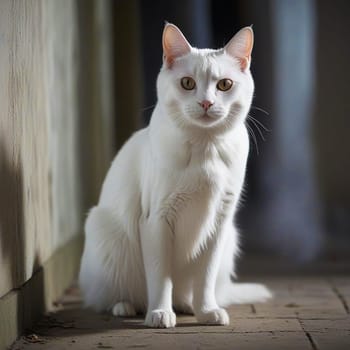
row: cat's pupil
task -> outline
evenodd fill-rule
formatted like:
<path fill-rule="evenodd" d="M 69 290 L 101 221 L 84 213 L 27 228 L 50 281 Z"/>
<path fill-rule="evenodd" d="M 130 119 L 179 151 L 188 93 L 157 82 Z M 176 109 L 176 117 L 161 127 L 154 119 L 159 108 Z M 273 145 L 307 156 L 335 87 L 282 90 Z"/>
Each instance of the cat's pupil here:
<path fill-rule="evenodd" d="M 218 90 L 225 91 L 229 90 L 233 85 L 233 81 L 229 79 L 223 79 L 219 81 L 217 85 Z"/>
<path fill-rule="evenodd" d="M 195 88 L 196 84 L 194 80 L 195 79 L 193 79 L 189 77 L 185 77 L 181 79 L 181 86 L 186 90 L 193 90 Z"/>

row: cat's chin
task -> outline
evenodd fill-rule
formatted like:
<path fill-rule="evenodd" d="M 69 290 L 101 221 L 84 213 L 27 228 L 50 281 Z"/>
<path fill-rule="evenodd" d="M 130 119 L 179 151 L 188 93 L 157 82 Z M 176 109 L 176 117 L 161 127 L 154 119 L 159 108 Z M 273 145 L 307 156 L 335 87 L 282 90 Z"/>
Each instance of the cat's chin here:
<path fill-rule="evenodd" d="M 220 122 L 222 118 L 209 115 L 206 113 L 203 114 L 197 118 L 191 120 L 195 123 L 195 124 L 200 126 L 209 127 L 215 125 L 219 122 Z"/>

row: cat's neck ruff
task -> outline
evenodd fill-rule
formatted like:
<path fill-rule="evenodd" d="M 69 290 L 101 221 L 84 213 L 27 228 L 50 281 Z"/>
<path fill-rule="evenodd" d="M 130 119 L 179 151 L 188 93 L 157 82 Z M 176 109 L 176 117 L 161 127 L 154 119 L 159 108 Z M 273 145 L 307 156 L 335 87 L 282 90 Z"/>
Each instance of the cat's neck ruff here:
<path fill-rule="evenodd" d="M 236 157 L 241 152 L 241 148 L 249 148 L 249 143 L 246 128 L 243 122 L 238 123 L 232 129 L 226 130 L 222 133 L 211 133 L 210 130 L 204 130 L 195 126 L 192 130 L 182 128 L 177 126 L 171 118 L 170 119 L 163 107 L 158 103 L 153 113 L 150 125 L 148 131 L 152 154 L 159 162 L 164 169 L 170 169 L 183 170 L 196 164 L 196 166 L 205 167 L 215 160 L 219 160 L 229 168 L 232 163 L 232 157 Z"/>

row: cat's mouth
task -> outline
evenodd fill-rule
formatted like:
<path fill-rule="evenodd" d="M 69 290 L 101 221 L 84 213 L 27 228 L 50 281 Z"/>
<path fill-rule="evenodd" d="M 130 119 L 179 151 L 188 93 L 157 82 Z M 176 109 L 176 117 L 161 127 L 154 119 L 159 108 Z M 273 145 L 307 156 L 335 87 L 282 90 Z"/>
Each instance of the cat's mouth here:
<path fill-rule="evenodd" d="M 211 124 L 215 122 L 219 119 L 220 119 L 220 118 L 216 116 L 212 116 L 207 113 L 203 113 L 205 114 L 200 115 L 198 119 L 200 121 L 206 124 Z"/>

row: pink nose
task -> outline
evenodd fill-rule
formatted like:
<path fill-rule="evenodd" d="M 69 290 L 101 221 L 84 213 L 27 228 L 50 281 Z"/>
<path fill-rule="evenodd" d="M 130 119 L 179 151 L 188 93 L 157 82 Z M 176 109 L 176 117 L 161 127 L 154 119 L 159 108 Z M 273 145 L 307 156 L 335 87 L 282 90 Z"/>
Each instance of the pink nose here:
<path fill-rule="evenodd" d="M 203 100 L 202 102 L 198 102 L 201 107 L 206 111 L 214 104 L 211 101 L 207 100 Z"/>

